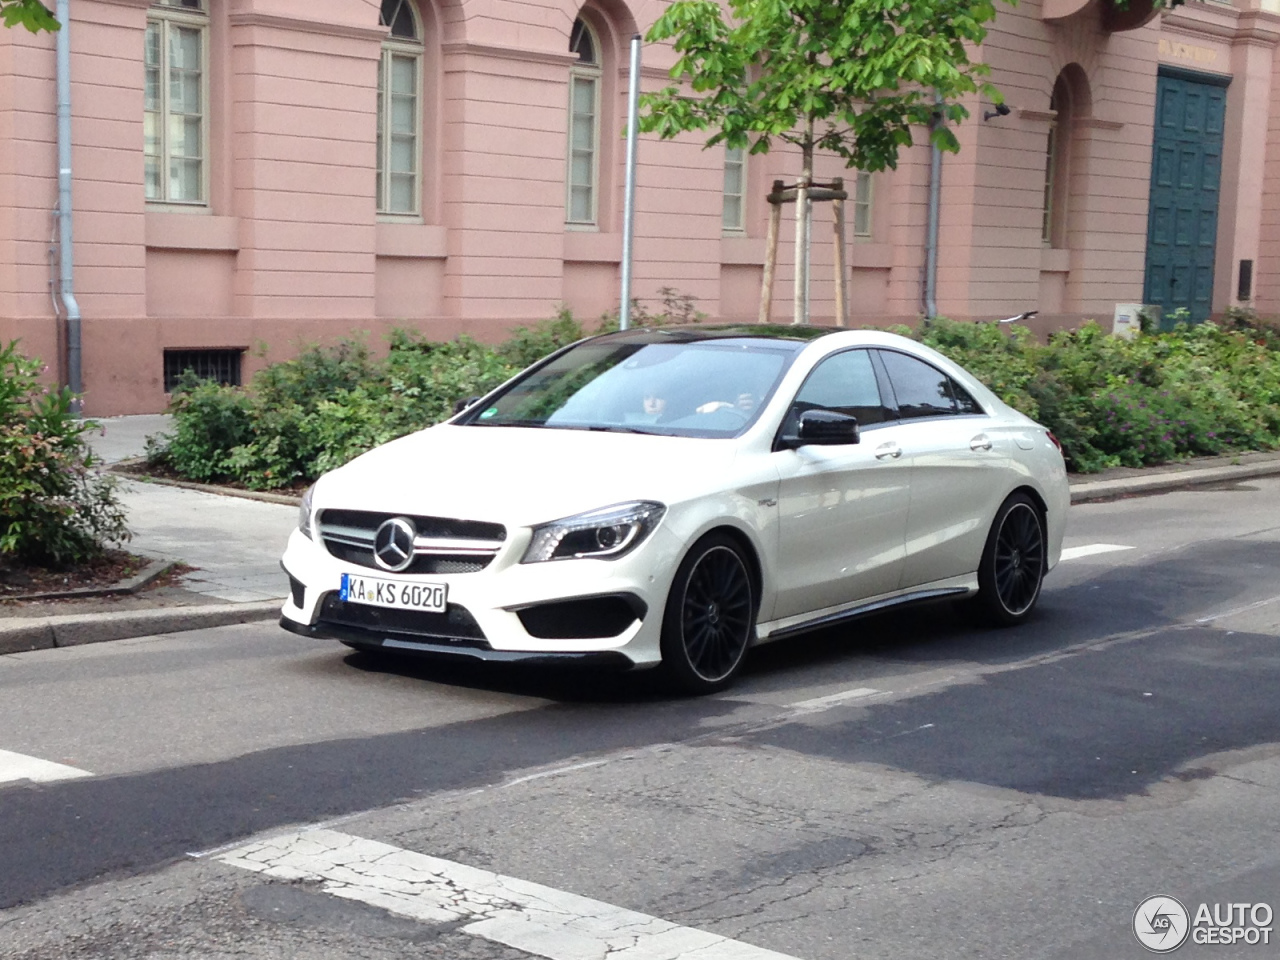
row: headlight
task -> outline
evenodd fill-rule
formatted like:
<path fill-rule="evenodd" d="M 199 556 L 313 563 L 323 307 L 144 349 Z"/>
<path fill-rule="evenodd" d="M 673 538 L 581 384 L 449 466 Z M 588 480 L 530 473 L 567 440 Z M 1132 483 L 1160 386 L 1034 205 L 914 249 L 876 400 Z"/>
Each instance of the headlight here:
<path fill-rule="evenodd" d="M 635 548 L 655 529 L 665 512 L 665 506 L 655 502 L 637 501 L 612 506 L 552 522 L 534 528 L 532 539 L 520 563 L 531 563 L 559 559 L 582 558 L 615 559 Z"/>
<path fill-rule="evenodd" d="M 299 530 L 308 538 L 312 538 L 312 510 L 314 483 L 304 493 L 299 506 L 298 523 Z"/>

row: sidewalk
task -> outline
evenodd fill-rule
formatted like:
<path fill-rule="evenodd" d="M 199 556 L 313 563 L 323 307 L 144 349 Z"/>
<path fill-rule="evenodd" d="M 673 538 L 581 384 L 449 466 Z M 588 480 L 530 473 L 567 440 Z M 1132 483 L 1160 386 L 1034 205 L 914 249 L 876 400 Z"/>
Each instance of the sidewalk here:
<path fill-rule="evenodd" d="M 159 587 L 134 596 L 49 603 L 0 611 L 0 654 L 276 618 L 288 586 L 278 562 L 297 519 L 297 507 L 279 495 L 230 494 L 123 478 L 120 487 L 134 537 L 126 546 L 131 552 L 162 560 L 183 562 L 196 569 L 174 585 Z M 1256 453 L 1136 470 L 1122 468 L 1070 479 L 1073 504 L 1210 484 L 1238 482 L 1259 476 L 1280 475 L 1280 453 Z M 146 436 L 164 431 L 169 421 L 165 415 L 104 418 L 103 431 L 89 437 L 92 448 L 109 464 L 144 455 Z"/>

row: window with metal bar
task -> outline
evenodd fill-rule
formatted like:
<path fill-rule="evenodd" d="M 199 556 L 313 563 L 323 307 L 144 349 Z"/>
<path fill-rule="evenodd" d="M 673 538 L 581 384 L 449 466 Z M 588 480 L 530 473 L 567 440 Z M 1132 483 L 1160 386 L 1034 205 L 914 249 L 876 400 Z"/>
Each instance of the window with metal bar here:
<path fill-rule="evenodd" d="M 241 385 L 241 366 L 244 349 L 165 349 L 163 359 L 163 379 L 165 392 L 170 393 L 176 388 L 185 372 L 191 371 L 196 378 L 233 386 Z"/>

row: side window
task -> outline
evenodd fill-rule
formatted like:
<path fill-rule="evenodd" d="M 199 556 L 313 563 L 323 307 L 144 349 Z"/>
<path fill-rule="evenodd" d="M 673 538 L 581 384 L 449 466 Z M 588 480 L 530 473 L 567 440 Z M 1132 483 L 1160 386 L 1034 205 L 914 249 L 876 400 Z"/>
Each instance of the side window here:
<path fill-rule="evenodd" d="M 797 417 L 806 410 L 817 408 L 830 410 L 855 417 L 862 426 L 881 423 L 891 418 L 882 401 L 869 350 L 854 349 L 835 354 L 822 361 L 810 374 L 798 392 L 792 408 L 791 417 Z"/>
<path fill-rule="evenodd" d="M 884 349 L 881 355 L 896 397 L 899 415 L 905 419 L 951 415 L 957 412 L 949 377 L 929 364 L 908 355 Z"/>
<path fill-rule="evenodd" d="M 952 378 L 949 382 L 956 403 L 957 413 L 963 415 L 984 415 L 985 412 L 968 391 Z"/>

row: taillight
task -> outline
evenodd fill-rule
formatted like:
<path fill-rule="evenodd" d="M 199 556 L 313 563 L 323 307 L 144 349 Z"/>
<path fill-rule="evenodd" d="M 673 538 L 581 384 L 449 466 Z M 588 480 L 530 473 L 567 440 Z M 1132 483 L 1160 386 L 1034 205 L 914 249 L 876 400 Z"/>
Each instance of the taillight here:
<path fill-rule="evenodd" d="M 1047 437 L 1062 454 L 1063 448 L 1061 443 L 1055 435 L 1050 431 L 1046 431 Z"/>

